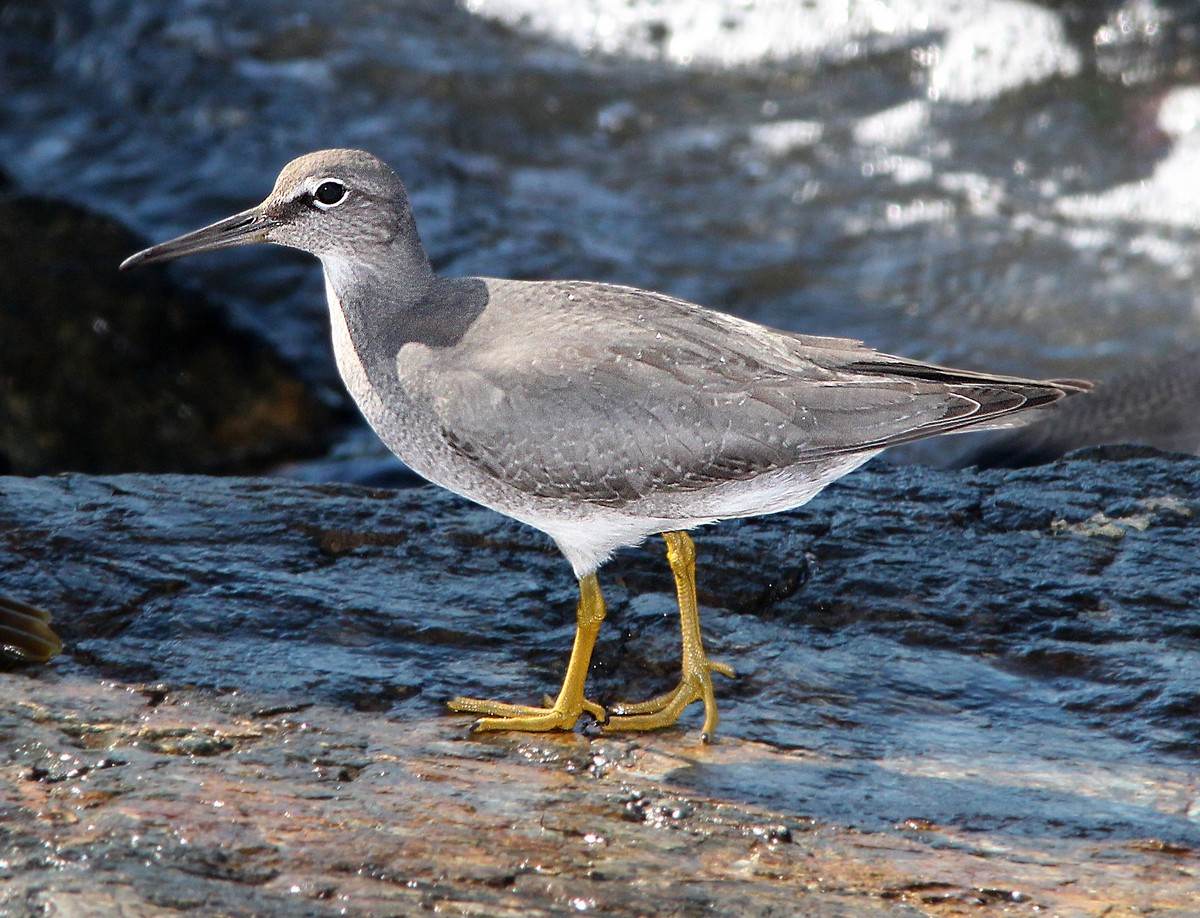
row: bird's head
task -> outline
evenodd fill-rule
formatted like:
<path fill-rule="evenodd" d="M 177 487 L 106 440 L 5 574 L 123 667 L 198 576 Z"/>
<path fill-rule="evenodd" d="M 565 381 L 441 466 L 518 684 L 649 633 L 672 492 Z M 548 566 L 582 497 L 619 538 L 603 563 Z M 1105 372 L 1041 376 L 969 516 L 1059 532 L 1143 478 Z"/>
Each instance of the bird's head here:
<path fill-rule="evenodd" d="M 281 172 L 270 195 L 260 205 L 132 255 L 121 264 L 122 269 L 223 248 L 263 242 L 271 242 L 306 251 L 323 259 L 350 260 L 369 258 L 372 248 L 387 248 L 399 238 L 419 248 L 414 220 L 405 188 L 393 171 L 379 159 L 365 151 L 337 149 L 310 153 L 293 160 Z"/>

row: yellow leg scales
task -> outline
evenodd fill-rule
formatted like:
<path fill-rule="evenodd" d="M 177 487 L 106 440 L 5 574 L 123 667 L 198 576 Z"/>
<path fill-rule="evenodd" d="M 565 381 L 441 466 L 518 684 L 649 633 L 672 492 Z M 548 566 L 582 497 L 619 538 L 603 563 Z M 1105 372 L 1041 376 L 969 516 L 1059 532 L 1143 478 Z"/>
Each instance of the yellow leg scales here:
<path fill-rule="evenodd" d="M 485 715 L 472 726 L 479 731 L 507 730 L 531 732 L 572 729 L 581 713 L 585 710 L 602 723 L 607 718 L 604 708 L 584 697 L 584 689 L 595 640 L 606 613 L 606 608 L 595 573 L 580 579 L 580 598 L 577 610 L 577 628 L 573 648 L 562 687 L 557 698 L 545 707 L 517 705 L 500 702 L 459 697 L 450 701 L 449 706 L 454 711 Z"/>
<path fill-rule="evenodd" d="M 696 700 L 704 700 L 705 718 L 701 737 L 703 742 L 710 742 L 719 721 L 711 675 L 713 671 L 732 678 L 735 674 L 731 666 L 709 660 L 704 650 L 699 622 L 695 580 L 695 546 L 687 532 L 664 532 L 668 557 L 675 579 L 681 620 L 682 640 L 682 679 L 674 690 L 644 702 L 615 704 L 605 729 L 609 731 L 650 730 L 674 724 L 687 706 Z"/>
<path fill-rule="evenodd" d="M 706 707 L 702 741 L 710 741 L 719 722 L 711 676 L 713 671 L 732 678 L 735 674 L 730 666 L 709 660 L 703 647 L 698 614 L 695 581 L 695 546 L 686 532 L 664 532 L 668 559 L 675 578 L 682 630 L 682 677 L 676 689 L 644 702 L 614 705 L 610 717 L 602 706 L 585 698 L 584 690 L 594 644 L 607 610 L 595 574 L 588 575 L 580 581 L 580 599 L 577 611 L 577 629 L 573 648 L 559 696 L 540 707 L 458 697 L 448 704 L 454 711 L 485 715 L 473 725 L 479 731 L 509 730 L 531 732 L 572 729 L 584 710 L 605 725 L 605 731 L 649 731 L 674 724 L 688 705 L 701 699 Z"/>

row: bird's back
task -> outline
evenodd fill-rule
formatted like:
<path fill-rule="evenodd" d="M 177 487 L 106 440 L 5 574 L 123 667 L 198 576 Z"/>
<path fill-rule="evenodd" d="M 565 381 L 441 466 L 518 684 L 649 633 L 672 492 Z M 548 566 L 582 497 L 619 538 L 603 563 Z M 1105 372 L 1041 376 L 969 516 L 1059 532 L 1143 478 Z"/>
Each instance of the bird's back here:
<path fill-rule="evenodd" d="M 778 479 L 819 478 L 857 464 L 887 446 L 948 432 L 1011 425 L 1017 412 L 1049 403 L 1086 386 L 1074 381 L 1036 381 L 953 370 L 880 354 L 852 340 L 798 335 L 773 330 L 662 295 L 620 286 L 585 282 L 528 282 L 486 279 L 487 303 L 454 347 L 401 349 L 397 364 L 402 385 L 423 392 L 449 449 L 489 476 L 530 497 L 665 512 L 696 504 L 697 493 L 770 474 Z"/>

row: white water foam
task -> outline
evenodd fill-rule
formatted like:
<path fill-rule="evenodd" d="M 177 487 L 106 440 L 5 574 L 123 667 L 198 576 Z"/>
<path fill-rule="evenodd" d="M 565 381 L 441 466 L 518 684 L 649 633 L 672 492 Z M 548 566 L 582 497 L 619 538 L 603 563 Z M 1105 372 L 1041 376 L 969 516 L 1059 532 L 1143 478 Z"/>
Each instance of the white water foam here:
<path fill-rule="evenodd" d="M 1080 68 L 1080 55 L 1067 41 L 1059 14 L 1024 0 L 814 0 L 800 5 L 789 0 L 694 0 L 685 4 L 671 0 L 574 0 L 570 3 L 548 3 L 543 0 L 464 0 L 467 10 L 517 30 L 555 41 L 584 52 L 710 68 L 725 68 L 786 61 L 844 60 L 905 45 L 929 37 L 930 44 L 917 59 L 928 68 L 927 91 L 931 99 L 955 102 L 974 102 L 1056 76 L 1076 74 Z"/>
<path fill-rule="evenodd" d="M 1057 202 L 1056 209 L 1064 216 L 1079 220 L 1115 220 L 1138 221 L 1164 226 L 1200 229 L 1200 146 L 1200 86 L 1175 88 L 1162 99 L 1157 118 L 1158 127 L 1175 140 L 1172 149 L 1154 168 L 1149 177 L 1113 187 L 1103 192 L 1065 197 Z"/>

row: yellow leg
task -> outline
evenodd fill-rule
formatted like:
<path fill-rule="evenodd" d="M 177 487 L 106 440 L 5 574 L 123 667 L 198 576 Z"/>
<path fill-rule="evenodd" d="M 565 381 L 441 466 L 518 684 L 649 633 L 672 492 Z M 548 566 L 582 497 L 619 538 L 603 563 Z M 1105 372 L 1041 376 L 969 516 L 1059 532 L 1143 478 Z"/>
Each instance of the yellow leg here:
<path fill-rule="evenodd" d="M 557 699 L 546 707 L 517 705 L 500 702 L 458 697 L 448 702 L 451 710 L 485 715 L 472 726 L 479 731 L 506 730 L 536 732 L 572 729 L 582 711 L 586 711 L 602 723 L 607 718 L 604 708 L 584 697 L 584 690 L 594 644 L 607 610 L 594 572 L 580 580 L 580 598 L 577 610 L 577 628 L 573 648 L 561 689 Z"/>
<path fill-rule="evenodd" d="M 713 671 L 732 678 L 735 674 L 730 666 L 708 660 L 704 650 L 699 622 L 695 582 L 695 549 L 693 541 L 685 531 L 664 533 L 668 559 L 675 577 L 682 630 L 682 679 L 674 690 L 644 702 L 614 705 L 606 730 L 650 730 L 674 724 L 687 706 L 697 700 L 703 700 L 706 713 L 701 740 L 708 743 L 715 733 L 718 717 L 711 677 Z"/>

